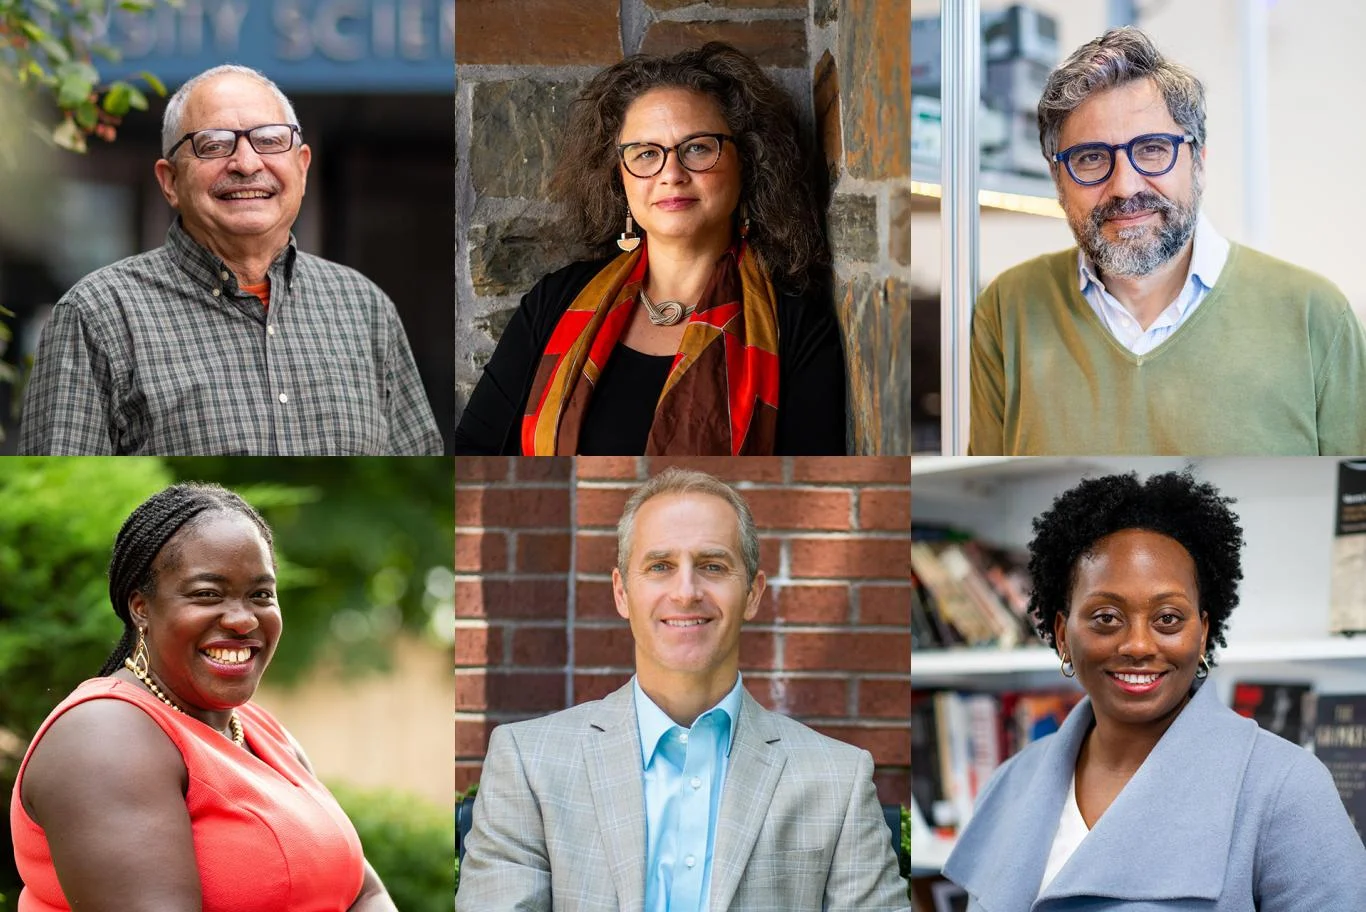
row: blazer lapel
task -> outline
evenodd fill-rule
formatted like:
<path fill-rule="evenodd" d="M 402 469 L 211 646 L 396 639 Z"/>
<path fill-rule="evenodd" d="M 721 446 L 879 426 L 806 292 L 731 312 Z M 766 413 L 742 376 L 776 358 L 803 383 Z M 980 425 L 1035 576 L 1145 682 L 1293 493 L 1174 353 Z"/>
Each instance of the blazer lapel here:
<path fill-rule="evenodd" d="M 641 912 L 645 900 L 644 875 L 646 839 L 640 740 L 630 683 L 605 698 L 589 722 L 590 728 L 583 741 L 584 759 L 592 793 L 598 830 L 606 852 L 608 869 L 614 884 L 621 912 Z"/>
<path fill-rule="evenodd" d="M 1037 746 L 1041 755 L 1030 770 L 1010 771 L 1005 779 L 993 779 L 992 802 L 979 801 L 978 808 L 945 865 L 943 873 L 979 899 L 980 907 L 988 912 L 1028 912 L 1037 895 L 1080 747 L 1093 719 L 1088 700 L 1083 700 L 1070 712 L 1058 732 Z"/>
<path fill-rule="evenodd" d="M 1218 900 L 1224 885 L 1239 795 L 1257 733 L 1257 724 L 1223 708 L 1208 681 L 1193 697 L 1038 901 L 1041 906 L 1047 901 L 1077 896 L 1104 897 L 1133 901 L 1185 898 Z"/>
<path fill-rule="evenodd" d="M 770 714 L 745 690 L 734 734 L 720 805 L 714 849 L 709 908 L 715 912 L 729 908 L 766 816 L 786 760 L 778 730 L 770 721 Z"/>

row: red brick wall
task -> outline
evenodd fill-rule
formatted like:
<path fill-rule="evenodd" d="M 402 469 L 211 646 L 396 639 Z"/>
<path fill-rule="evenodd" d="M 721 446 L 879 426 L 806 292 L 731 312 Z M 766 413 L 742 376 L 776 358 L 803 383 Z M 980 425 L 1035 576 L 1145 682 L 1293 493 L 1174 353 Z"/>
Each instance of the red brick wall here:
<path fill-rule="evenodd" d="M 602 697 L 629 679 L 634 661 L 630 631 L 614 609 L 609 578 L 616 554 L 615 526 L 629 492 L 668 463 L 706 470 L 736 485 L 753 510 L 761 534 L 761 565 L 770 581 L 759 613 L 742 635 L 741 664 L 747 688 L 761 703 L 874 753 L 880 796 L 885 803 L 903 803 L 909 794 L 910 639 L 909 634 L 909 459 L 883 457 L 695 459 L 583 458 L 571 459 L 478 458 L 456 460 L 456 788 L 475 782 L 491 726 Z"/>

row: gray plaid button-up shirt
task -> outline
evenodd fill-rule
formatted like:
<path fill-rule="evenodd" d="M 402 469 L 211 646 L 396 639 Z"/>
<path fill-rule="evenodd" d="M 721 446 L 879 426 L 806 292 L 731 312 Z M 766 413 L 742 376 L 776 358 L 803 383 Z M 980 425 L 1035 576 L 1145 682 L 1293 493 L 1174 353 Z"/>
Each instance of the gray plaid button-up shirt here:
<path fill-rule="evenodd" d="M 188 236 L 177 218 L 163 247 L 125 259 L 86 276 L 61 298 L 42 334 L 21 417 L 19 452 L 29 454 L 272 455 L 440 455 L 442 443 L 394 305 L 373 283 L 352 269 L 297 251 L 293 238 L 268 269 L 271 286 L 269 312 L 254 295 L 242 291 L 227 265 Z"/>

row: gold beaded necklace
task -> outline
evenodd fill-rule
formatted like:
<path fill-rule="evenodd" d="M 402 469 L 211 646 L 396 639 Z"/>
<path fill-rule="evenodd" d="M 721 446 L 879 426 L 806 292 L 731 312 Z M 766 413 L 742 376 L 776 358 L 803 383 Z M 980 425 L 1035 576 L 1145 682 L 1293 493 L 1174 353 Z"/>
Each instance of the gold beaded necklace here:
<path fill-rule="evenodd" d="M 131 658 L 125 658 L 124 664 L 150 691 L 157 698 L 176 712 L 184 712 L 166 696 L 152 679 L 149 674 L 138 667 Z M 229 719 L 229 725 L 231 732 L 231 740 L 239 747 L 244 747 L 244 734 L 242 725 L 235 711 L 231 711 Z"/>

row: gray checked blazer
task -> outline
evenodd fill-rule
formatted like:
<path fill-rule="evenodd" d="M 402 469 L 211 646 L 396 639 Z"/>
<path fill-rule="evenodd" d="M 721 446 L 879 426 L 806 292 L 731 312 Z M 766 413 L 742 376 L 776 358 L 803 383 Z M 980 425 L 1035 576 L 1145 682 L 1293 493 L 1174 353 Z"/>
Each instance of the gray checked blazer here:
<path fill-rule="evenodd" d="M 630 684 L 604 698 L 538 719 L 500 726 L 493 731 L 483 770 L 456 901 L 459 912 L 642 912 L 645 892 L 646 823 L 638 728 Z M 872 780 L 873 761 L 867 752 L 826 737 L 782 715 L 766 710 L 744 692 L 717 821 L 709 912 L 910 912 L 906 883 L 900 877 Z"/>

